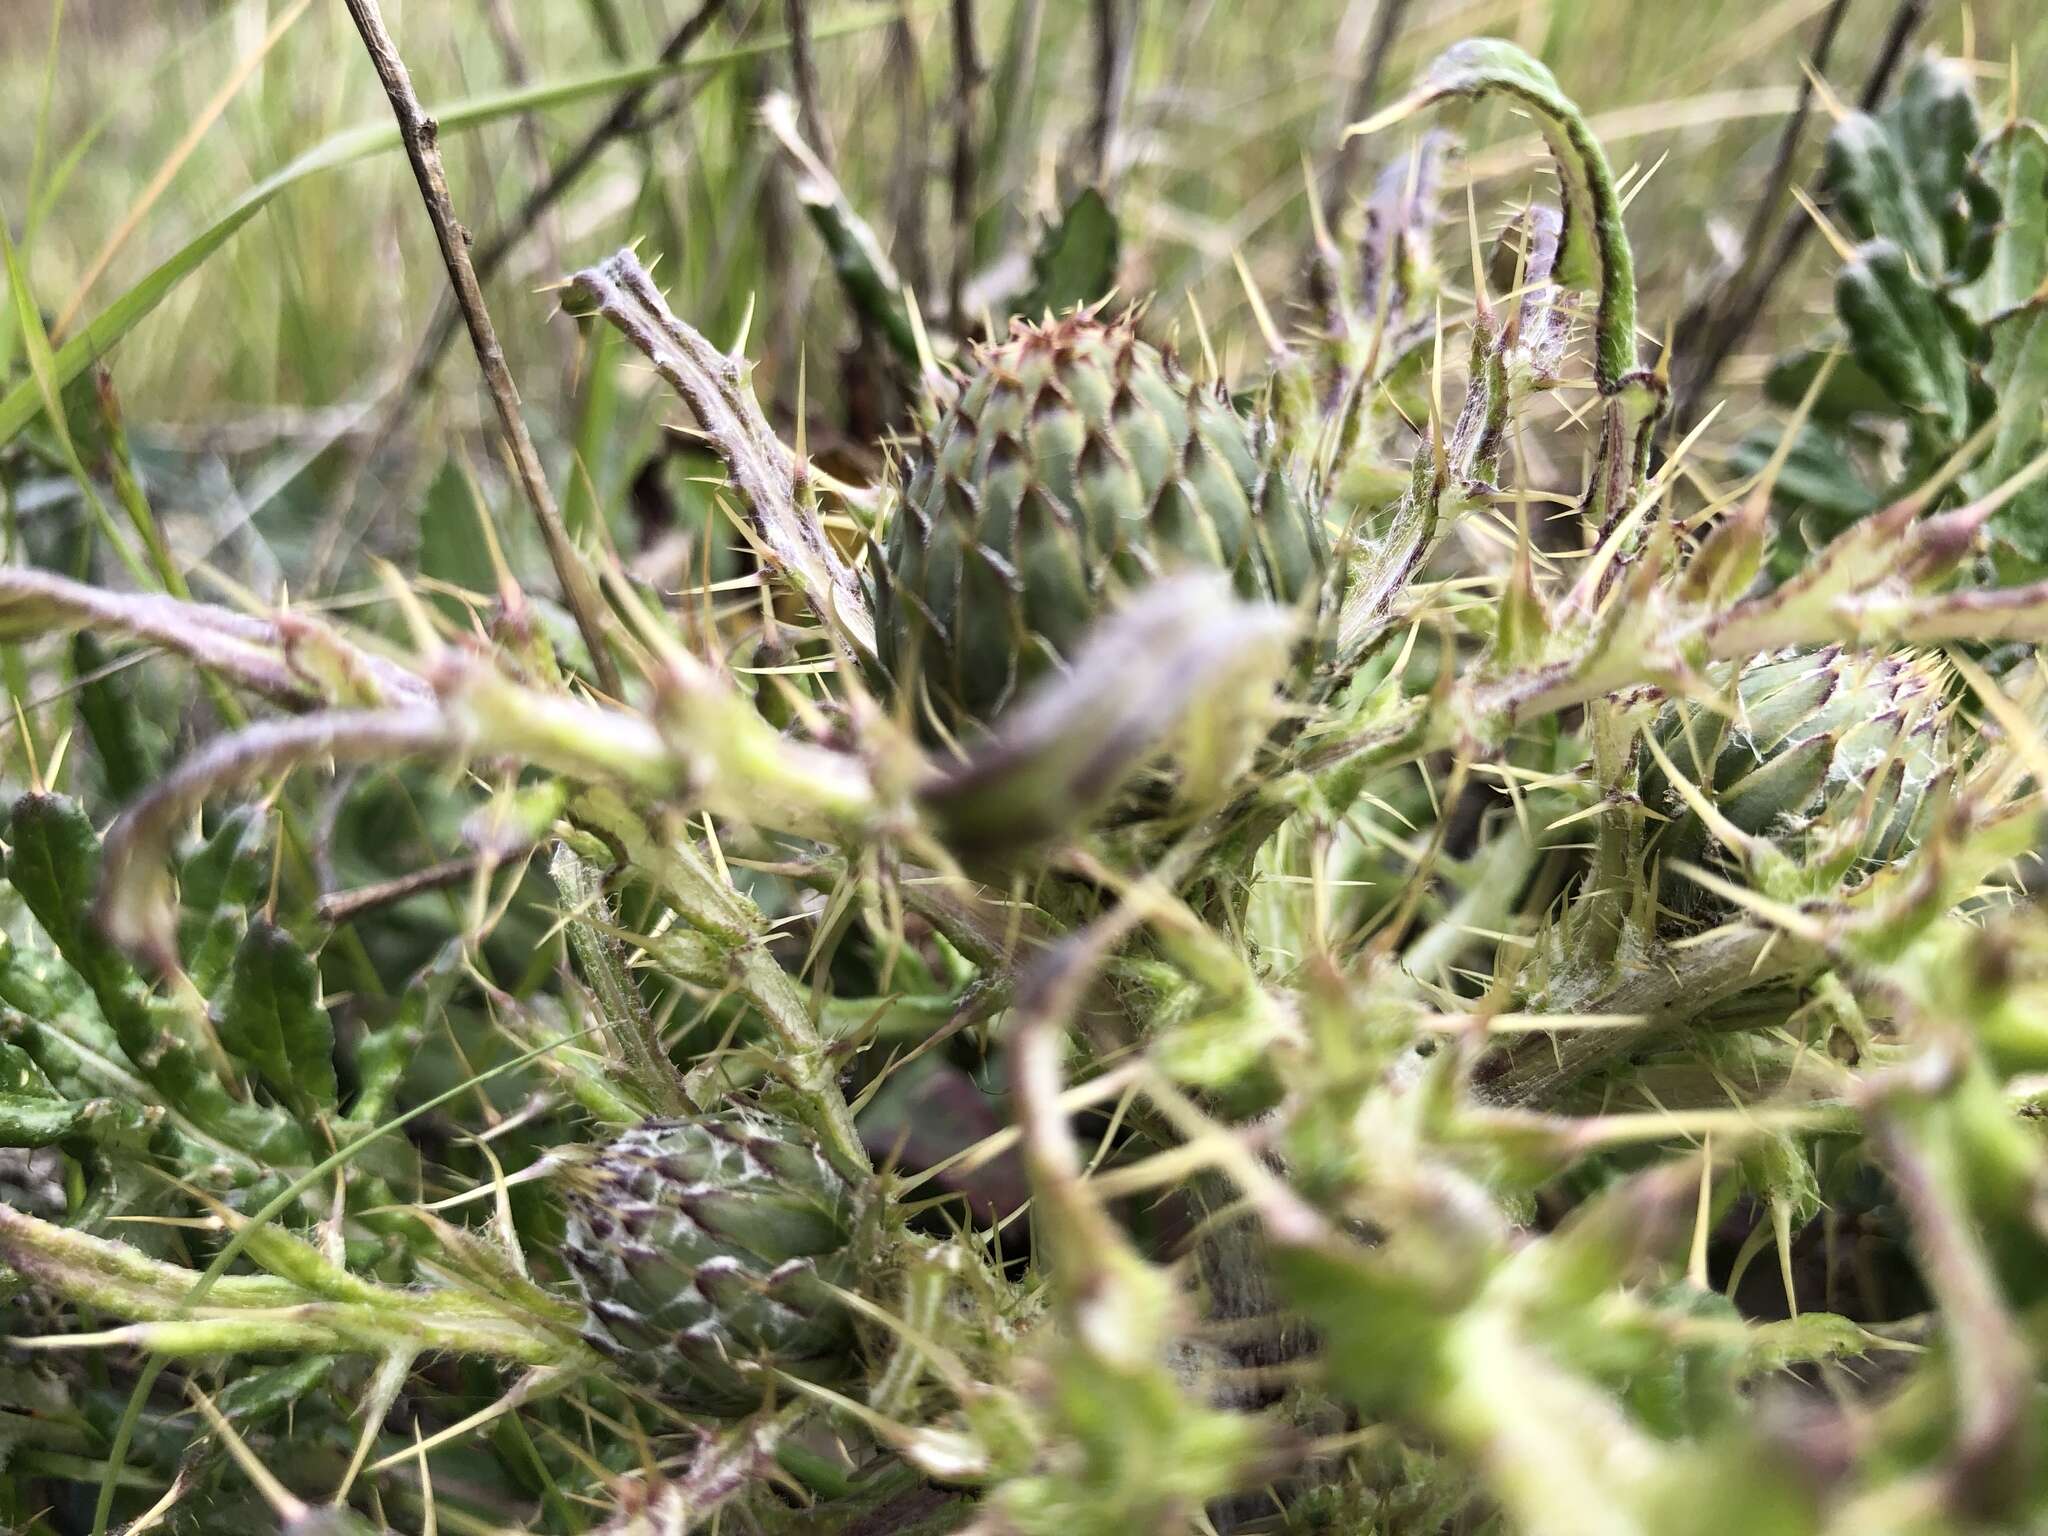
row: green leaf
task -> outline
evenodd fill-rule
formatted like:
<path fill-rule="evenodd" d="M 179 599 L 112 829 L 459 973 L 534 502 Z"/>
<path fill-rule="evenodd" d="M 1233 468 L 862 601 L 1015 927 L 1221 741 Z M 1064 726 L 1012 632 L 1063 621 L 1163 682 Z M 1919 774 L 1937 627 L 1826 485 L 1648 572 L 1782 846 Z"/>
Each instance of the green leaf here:
<path fill-rule="evenodd" d="M 107 652 L 90 630 L 79 630 L 72 642 L 73 672 L 78 684 L 78 711 L 98 755 L 106 787 L 117 800 L 125 802 L 138 794 L 154 777 L 154 764 L 140 734 L 141 718 L 126 679 L 119 670 L 109 671 Z"/>
<path fill-rule="evenodd" d="M 320 142 L 248 190 L 210 224 L 106 308 L 55 352 L 50 377 L 53 388 L 60 388 L 101 357 L 279 194 L 311 177 L 402 146 L 395 124 L 380 119 L 345 130 Z M 430 110 L 444 137 L 512 117 L 551 110 L 687 72 L 705 70 L 781 51 L 788 39 L 775 36 L 713 52 L 692 53 L 682 58 L 611 69 L 575 78 L 467 97 Z M 10 441 L 46 408 L 40 380 L 30 380 L 0 399 L 0 445 Z M 895 18 L 895 9 L 865 9 L 813 28 L 816 41 L 880 26 Z"/>
<path fill-rule="evenodd" d="M 0 1096 L 41 1100 L 60 1100 L 59 1096 L 39 1067 L 27 1053 L 15 1045 L 0 1040 Z"/>
<path fill-rule="evenodd" d="M 1880 498 L 1864 481 L 1838 435 L 1809 426 L 1800 433 L 1774 484 L 1774 501 L 1781 506 L 1813 509 L 1825 514 L 1824 526 L 1832 532 L 1878 509 Z M 1744 475 L 1754 475 L 1764 467 L 1777 448 L 1777 435 L 1762 429 L 1743 439 L 1731 459 L 1731 468 Z"/>
<path fill-rule="evenodd" d="M 1016 304 L 1017 312 L 1030 320 L 1048 312 L 1055 314 L 1102 299 L 1116 284 L 1121 244 L 1119 223 L 1096 188 L 1086 187 L 1069 204 L 1059 222 L 1048 229 L 1033 256 L 1034 287 Z"/>
<path fill-rule="evenodd" d="M 97 992 L 105 982 L 117 982 L 125 963 L 98 934 L 89 917 L 100 863 L 98 839 L 81 808 L 67 797 L 32 792 L 16 800 L 10 820 L 6 876 L 64 959 Z"/>
<path fill-rule="evenodd" d="M 0 1041 L 0 1147 L 35 1147 L 47 1145 L 71 1134 L 85 1106 L 61 1099 L 31 1057 L 17 1046 Z"/>
<path fill-rule="evenodd" d="M 103 1144 L 120 1141 L 139 1146 L 151 1124 L 151 1116 L 140 1104 L 107 1098 L 73 1101 L 60 1096 L 28 1052 L 14 1045 L 0 1041 L 0 1147 L 41 1147 L 82 1136 Z"/>
<path fill-rule="evenodd" d="M 2048 298 L 2007 313 L 1990 326 L 1992 353 L 1985 375 L 1998 400 L 1998 423 L 1989 452 L 1964 480 L 1965 490 L 1973 496 L 1987 494 L 2024 467 L 2048 446 L 2048 299 Z M 1990 530 L 2037 566 L 2048 566 L 2048 485 L 2037 481 L 1994 515 Z"/>
<path fill-rule="evenodd" d="M 34 1148 L 82 1138 L 99 1144 L 120 1143 L 137 1147 L 146 1137 L 150 1113 L 137 1104 L 107 1099 L 71 1101 L 0 1092 L 0 1147 Z"/>
<path fill-rule="evenodd" d="M 2000 217 L 1984 272 L 1967 291 L 1966 300 L 1980 321 L 2004 314 L 2034 299 L 2048 278 L 2048 135 L 2038 123 L 2017 119 L 2008 123 L 1978 149 L 1976 164 L 1980 175 L 1998 194 Z"/>
<path fill-rule="evenodd" d="M 430 1020 L 446 1003 L 463 971 L 463 942 L 460 938 L 451 940 L 403 991 L 396 1014 L 390 1023 L 365 1035 L 355 1048 L 354 1057 L 358 1086 L 350 1116 L 358 1121 L 376 1121 L 388 1113 L 394 1097 L 427 1034 Z"/>
<path fill-rule="evenodd" d="M 1917 452 L 1936 458 L 1962 441 L 1973 426 L 1975 398 L 1971 364 L 1977 341 L 1967 320 L 1914 270 L 1905 253 L 1892 241 L 1880 238 L 1865 242 L 1836 276 L 1836 303 L 1858 364 L 1904 407 L 1912 426 Z"/>
<path fill-rule="evenodd" d="M 1886 239 L 1908 254 L 1918 270 L 1935 278 L 1947 268 L 1939 223 L 1922 202 L 1917 187 L 1908 174 L 1898 147 L 1876 118 L 1860 113 L 1842 119 L 1827 140 L 1824 179 L 1835 210 L 1844 225 L 1859 241 Z"/>
<path fill-rule="evenodd" d="M 497 591 L 497 575 L 479 517 L 489 514 L 480 504 L 477 488 L 456 461 L 451 459 L 442 466 L 425 495 L 419 522 L 419 566 L 425 577 L 489 597 Z M 435 593 L 434 600 L 452 615 L 459 617 L 460 602 L 449 594 Z"/>
<path fill-rule="evenodd" d="M 1840 424 L 1857 415 L 1898 415 L 1901 407 L 1888 391 L 1850 356 L 1840 356 L 1810 410 L 1811 421 Z M 1775 358 L 1765 378 L 1765 391 L 1769 400 L 1786 407 L 1796 407 L 1805 397 L 1819 371 L 1833 355 L 1846 349 L 1846 339 L 1840 332 L 1832 332 L 1817 343 Z"/>
<path fill-rule="evenodd" d="M 331 1355 L 311 1355 L 236 1377 L 225 1384 L 214 1401 L 216 1408 L 232 1423 L 257 1426 L 290 1408 L 323 1383 L 331 1373 L 339 1357 Z"/>
<path fill-rule="evenodd" d="M 212 1063 L 217 1056 L 182 1005 L 172 998 L 153 995 L 121 952 L 101 936 L 91 909 L 101 867 L 100 844 L 81 808 L 62 796 L 32 793 L 17 800 L 10 820 L 7 877 L 63 957 L 85 983 L 124 1055 L 166 1105 L 186 1118 L 191 1132 L 261 1162 L 290 1163 L 307 1157 L 310 1145 L 303 1127 L 277 1109 L 237 1101 Z M 50 1022 L 73 1035 L 70 1019 Z"/>
<path fill-rule="evenodd" d="M 764 124 L 781 144 L 792 169 L 796 198 L 806 211 L 826 247 L 838 282 L 855 311 L 891 345 L 901 359 L 915 366 L 918 360 L 917 345 L 900 279 L 874 230 L 857 210 L 834 173 L 800 135 L 794 103 L 785 95 L 771 96 L 761 112 Z"/>
<path fill-rule="evenodd" d="M 260 918 L 253 920 L 236 953 L 225 997 L 219 1007 L 218 1028 L 224 1047 L 254 1069 L 278 1092 L 332 1108 L 337 1096 L 332 1025 L 321 1003 L 318 968 L 288 932 Z"/>
<path fill-rule="evenodd" d="M 1973 278 L 1987 260 L 1998 215 L 1996 192 L 1971 162 L 1981 135 L 1967 72 L 1954 62 L 1928 52 L 1909 69 L 1893 102 L 1878 117 L 1859 112 L 1842 117 L 1828 137 L 1823 178 L 1837 216 L 1859 242 L 1882 238 L 1900 247 L 1926 282 L 1946 286 Z"/>
<path fill-rule="evenodd" d="M 46 1146 L 66 1138 L 73 1133 L 86 1107 L 82 1104 L 47 1098 L 0 1092 L 0 1147 L 31 1148 Z"/>
<path fill-rule="evenodd" d="M 228 973 L 249 910 L 261 900 L 268 882 L 269 866 L 263 848 L 264 817 L 251 807 L 238 807 L 225 816 L 215 830 L 181 868 L 179 883 L 184 919 L 181 941 L 188 957 L 186 968 L 201 996 L 211 997 Z"/>

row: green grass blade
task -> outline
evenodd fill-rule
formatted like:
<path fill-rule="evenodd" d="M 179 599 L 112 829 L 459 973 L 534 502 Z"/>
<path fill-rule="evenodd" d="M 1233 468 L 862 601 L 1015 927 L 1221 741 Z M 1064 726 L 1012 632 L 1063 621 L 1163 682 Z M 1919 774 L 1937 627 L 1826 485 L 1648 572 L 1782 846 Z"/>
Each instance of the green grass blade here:
<path fill-rule="evenodd" d="M 35 123 L 31 153 L 28 183 L 29 197 L 33 200 L 40 182 L 48 146 L 49 124 L 58 76 L 57 64 L 65 14 L 65 0 L 52 0 L 41 95 Z"/>
<path fill-rule="evenodd" d="M 17 332 L 30 368 L 31 378 L 21 387 L 51 419 L 63 456 L 102 532 L 136 579 L 146 587 L 152 585 L 149 572 L 112 520 L 75 448 L 61 400 L 61 387 L 49 340 L 8 226 L 4 209 L 0 209 L 0 256 L 11 296 Z"/>

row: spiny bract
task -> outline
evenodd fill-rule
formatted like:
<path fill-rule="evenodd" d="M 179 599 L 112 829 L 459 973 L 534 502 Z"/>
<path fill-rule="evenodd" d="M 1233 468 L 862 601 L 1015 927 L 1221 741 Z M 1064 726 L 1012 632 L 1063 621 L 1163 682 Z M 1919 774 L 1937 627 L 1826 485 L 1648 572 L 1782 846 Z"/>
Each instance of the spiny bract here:
<path fill-rule="evenodd" d="M 1944 668 L 1937 658 L 1908 651 L 1870 656 L 1833 646 L 1764 656 L 1740 669 L 1730 701 L 1668 704 L 1651 729 L 1664 754 L 1684 778 L 1709 794 L 1726 832 L 1770 840 L 1789 854 L 1824 864 L 1829 884 L 1849 877 L 1860 860 L 1893 860 L 1910 847 L 1931 786 L 1947 769 Z M 1653 854 L 1665 862 L 1700 863 L 1714 835 L 1654 760 L 1644 766 L 1643 797 L 1650 810 L 1674 816 L 1653 843 Z M 1699 893 L 1690 881 L 1666 881 L 1666 899 L 1696 906 Z"/>
<path fill-rule="evenodd" d="M 689 1120 L 653 1120 L 625 1131 L 591 1160 L 566 1171 L 567 1256 L 588 1308 L 586 1340 L 679 1404 L 708 1411 L 741 1412 L 758 1404 L 771 1382 L 768 1367 L 816 1380 L 837 1376 L 849 1359 L 852 1329 L 832 1290 L 848 1269 L 853 1215 L 852 1190 L 814 1148 L 765 1115 L 737 1110 Z"/>
<path fill-rule="evenodd" d="M 1138 337 L 1131 317 L 1105 321 L 1084 310 L 1040 326 L 1015 320 L 1007 339 L 980 351 L 978 365 L 913 466 L 890 524 L 876 582 L 878 659 L 898 686 L 918 685 L 948 732 L 990 720 L 1031 681 L 1071 659 L 1084 632 L 1120 592 L 1176 570 L 1222 570 L 1244 598 L 1318 607 L 1332 556 L 1327 531 L 1223 389 L 1188 379 L 1168 355 Z"/>

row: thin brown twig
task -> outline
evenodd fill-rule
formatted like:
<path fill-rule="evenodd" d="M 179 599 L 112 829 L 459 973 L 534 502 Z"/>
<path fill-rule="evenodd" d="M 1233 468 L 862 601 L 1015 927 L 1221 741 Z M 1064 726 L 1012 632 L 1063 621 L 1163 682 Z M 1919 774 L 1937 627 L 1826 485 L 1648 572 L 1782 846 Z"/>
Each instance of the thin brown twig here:
<path fill-rule="evenodd" d="M 793 90 L 805 139 L 828 167 L 834 164 L 834 153 L 819 104 L 819 80 L 813 45 L 808 0 L 785 0 L 786 29 L 788 33 Z"/>
<path fill-rule="evenodd" d="M 889 214 L 892 231 L 891 255 L 910 290 L 921 295 L 930 292 L 932 269 L 928 244 L 926 190 L 929 174 L 927 106 L 916 35 L 906 16 L 891 23 L 888 61 L 891 83 L 899 105 L 897 153 L 889 200 Z"/>
<path fill-rule="evenodd" d="M 507 83 L 514 88 L 526 86 L 532 75 L 527 53 L 509 0 L 485 0 L 486 18 L 504 64 Z M 516 123 L 520 145 L 536 183 L 545 182 L 551 170 L 537 112 L 521 113 Z M 559 231 L 550 213 L 536 218 L 534 228 L 545 267 L 551 271 L 563 271 L 565 264 Z"/>
<path fill-rule="evenodd" d="M 474 261 L 481 282 L 491 281 L 527 234 L 614 141 L 634 131 L 640 125 L 642 110 L 660 82 L 651 81 L 621 93 L 605 116 L 538 183 L 513 214 L 477 250 Z M 460 313 L 453 301 L 444 301 L 429 324 L 428 333 L 399 396 L 401 408 L 423 390 L 460 321 Z M 661 64 L 673 64 L 687 53 L 726 7 L 726 0 L 703 0 L 695 12 L 669 36 L 658 57 Z"/>
<path fill-rule="evenodd" d="M 320 895 L 315 905 L 315 913 L 321 922 L 337 926 L 372 911 L 429 891 L 444 889 L 461 883 L 473 876 L 481 863 L 477 855 L 469 855 L 445 861 L 374 884 Z"/>
<path fill-rule="evenodd" d="M 979 99 L 988 74 L 980 56 L 974 26 L 974 0 L 953 0 L 952 10 L 955 92 L 953 107 L 955 135 L 951 165 L 951 208 L 954 248 L 948 293 L 948 314 L 955 331 L 963 331 L 963 296 L 974 257 L 974 230 L 978 175 L 976 122 Z"/>
<path fill-rule="evenodd" d="M 624 61 L 629 53 L 625 28 L 615 0 L 585 0 L 593 30 L 608 57 L 615 61 Z"/>
<path fill-rule="evenodd" d="M 1401 29 L 1410 0 L 1380 0 L 1359 64 L 1344 105 L 1344 126 L 1366 119 L 1375 104 L 1388 60 Z M 1362 136 L 1340 134 L 1339 148 L 1326 176 L 1324 203 L 1326 218 L 1335 228 L 1347 199 L 1352 195 L 1369 142 Z"/>
<path fill-rule="evenodd" d="M 642 110 L 660 82 L 651 80 L 621 93 L 606 116 L 577 143 L 529 193 L 518 209 L 473 253 L 479 284 L 490 283 L 526 236 L 614 141 L 638 131 L 645 121 Z M 393 387 L 375 425 L 356 438 L 337 501 L 344 514 L 353 501 L 357 482 L 401 425 L 411 418 L 463 316 L 452 295 L 442 295 L 403 379 Z M 728 0 L 703 0 L 696 11 L 671 34 L 657 58 L 670 66 L 682 58 L 723 11 Z M 315 561 L 316 573 L 323 571 L 338 554 L 344 536 L 336 529 L 325 538 Z"/>
<path fill-rule="evenodd" d="M 601 686 L 615 697 L 622 689 L 599 616 L 597 592 L 577 557 L 523 417 L 519 396 L 488 311 L 470 252 L 470 237 L 455 215 L 438 146 L 438 125 L 423 108 L 383 18 L 378 0 L 346 0 L 347 7 L 391 104 L 459 306 L 500 422 L 509 458 L 541 532 L 568 605 L 587 646 Z"/>
<path fill-rule="evenodd" d="M 1093 8 L 1095 52 L 1095 108 L 1088 127 L 1087 152 L 1092 179 L 1099 185 L 1108 183 L 1113 174 L 1125 96 L 1128 90 L 1134 45 L 1135 18 L 1124 0 L 1095 0 Z"/>
<path fill-rule="evenodd" d="M 605 116 L 539 180 L 520 205 L 473 253 L 479 283 L 490 283 L 520 244 L 612 142 L 637 130 L 643 121 L 642 110 L 659 83 L 653 80 L 621 93 Z M 363 468 L 376 459 L 394 431 L 412 415 L 416 401 L 427 389 L 463 316 L 452 295 L 442 296 L 427 324 L 425 336 L 374 429 L 361 438 L 346 480 L 351 486 Z M 724 8 L 727 0 L 704 0 L 697 10 L 671 34 L 658 58 L 670 65 L 686 53 Z"/>
<path fill-rule="evenodd" d="M 1691 306 L 1678 325 L 1678 333 L 1690 343 L 1675 365 L 1673 418 L 1682 432 L 1696 419 L 1705 385 L 1721 366 L 1749 310 L 1758 273 L 1764 262 L 1772 224 L 1780 220 L 1791 191 L 1792 171 L 1817 92 L 1816 80 L 1825 74 L 1835 38 L 1850 0 L 1832 0 L 1803 73 L 1797 103 L 1781 132 L 1763 196 L 1757 201 L 1743 240 L 1741 260 L 1735 269 Z"/>

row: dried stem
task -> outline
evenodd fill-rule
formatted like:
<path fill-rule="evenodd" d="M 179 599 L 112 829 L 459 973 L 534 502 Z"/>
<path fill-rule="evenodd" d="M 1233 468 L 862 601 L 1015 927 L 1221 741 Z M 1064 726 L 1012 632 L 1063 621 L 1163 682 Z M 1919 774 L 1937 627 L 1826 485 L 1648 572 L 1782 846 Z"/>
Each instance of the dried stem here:
<path fill-rule="evenodd" d="M 1344 126 L 1368 118 L 1377 98 L 1385 67 L 1405 18 L 1409 0 L 1380 0 L 1344 109 Z M 1341 135 L 1338 152 L 1327 174 L 1324 195 L 1325 216 L 1334 227 L 1354 189 L 1368 142 L 1363 136 Z"/>
<path fill-rule="evenodd" d="M 889 196 L 889 215 L 892 231 L 891 254 L 906 284 L 919 295 L 929 292 L 932 271 L 926 224 L 926 189 L 929 176 L 927 102 L 922 79 L 916 33 L 906 18 L 898 18 L 890 28 L 889 77 L 900 111 L 895 168 Z"/>
<path fill-rule="evenodd" d="M 482 863 L 477 855 L 465 855 L 374 884 L 323 894 L 315 903 L 315 915 L 325 924 L 338 926 L 378 909 L 404 901 L 422 893 L 449 888 L 472 879 Z"/>
<path fill-rule="evenodd" d="M 955 93 L 953 104 L 954 141 L 951 165 L 951 208 L 954 257 L 950 275 L 947 312 L 955 332 L 964 332 L 963 297 L 974 258 L 974 231 L 978 173 L 976 130 L 977 106 L 988 75 L 979 53 L 974 24 L 974 0 L 954 0 L 952 11 Z"/>
<path fill-rule="evenodd" d="M 460 308 L 495 407 L 512 464 L 547 547 L 567 603 L 588 648 L 601 685 L 615 696 L 622 688 L 606 643 L 597 593 L 570 540 L 525 422 L 516 388 L 492 323 L 469 250 L 470 235 L 456 219 L 438 146 L 438 125 L 426 114 L 382 16 L 378 0 L 347 0 L 348 9 L 393 109 L 405 148 L 436 234 L 455 299 Z"/>
<path fill-rule="evenodd" d="M 804 137 L 827 167 L 833 164 L 834 154 L 819 104 L 819 82 L 811 31 L 808 0 L 785 0 L 785 15 L 790 47 L 792 83 Z"/>
<path fill-rule="evenodd" d="M 725 353 L 675 315 L 633 252 L 625 251 L 577 275 L 571 285 L 572 298 L 612 322 L 686 400 L 710 446 L 724 460 L 730 480 L 742 497 L 766 559 L 801 591 L 821 621 L 836 627 L 861 651 L 873 649 L 872 623 L 857 581 L 818 519 L 797 502 L 799 476 L 810 472 L 773 433 L 752 390 L 745 360 Z"/>
<path fill-rule="evenodd" d="M 526 86 L 532 74 L 526 50 L 510 0 L 485 0 L 486 17 L 505 68 L 506 81 L 515 88 Z M 528 162 L 528 169 L 536 185 L 545 185 L 550 169 L 539 114 L 527 111 L 517 119 L 517 133 L 522 153 Z M 548 271 L 560 271 L 565 265 L 559 231 L 552 217 L 540 216 L 534 222 L 542 259 Z M 488 272 L 480 271 L 480 281 L 488 279 Z M 437 308 L 437 313 L 447 306 L 445 298 Z"/>
<path fill-rule="evenodd" d="M 1095 52 L 1095 108 L 1088 127 L 1087 160 L 1094 182 L 1106 184 L 1112 177 L 1125 97 L 1129 86 L 1135 46 L 1135 17 L 1125 0 L 1095 0 L 1093 8 Z"/>

